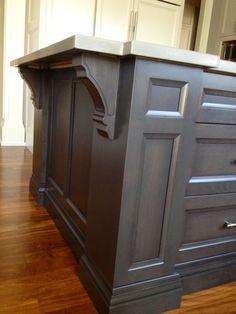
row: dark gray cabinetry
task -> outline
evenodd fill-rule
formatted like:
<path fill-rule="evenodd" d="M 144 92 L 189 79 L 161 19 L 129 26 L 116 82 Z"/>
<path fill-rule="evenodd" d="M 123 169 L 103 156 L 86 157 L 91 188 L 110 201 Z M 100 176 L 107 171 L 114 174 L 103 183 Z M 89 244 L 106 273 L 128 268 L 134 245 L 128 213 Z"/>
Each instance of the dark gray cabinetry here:
<path fill-rule="evenodd" d="M 179 306 L 182 294 L 228 281 L 236 278 L 236 229 L 229 224 L 236 221 L 236 77 L 212 71 L 201 66 L 193 66 L 130 55 L 121 57 L 94 53 L 70 51 L 63 59 L 63 63 L 48 58 L 33 63 L 33 68 L 28 64 L 20 64 L 20 71 L 32 89 L 35 107 L 35 127 L 34 160 L 31 188 L 39 201 L 47 206 L 61 231 L 67 239 L 80 262 L 80 276 L 100 313 L 125 314 L 155 314 Z"/>
<path fill-rule="evenodd" d="M 189 180 L 187 184 L 184 204 L 185 210 L 185 222 L 183 228 L 183 240 L 177 258 L 177 269 L 183 277 L 183 284 L 186 291 L 193 291 L 204 288 L 236 278 L 235 267 L 236 230 L 226 222 L 236 222 L 236 211 L 235 207 L 236 195 L 236 116 L 236 82 L 235 77 L 211 73 L 203 73 L 202 80 L 201 101 L 198 107 L 195 124 L 192 165 Z M 195 281 L 194 285 L 190 284 L 191 278 Z"/>

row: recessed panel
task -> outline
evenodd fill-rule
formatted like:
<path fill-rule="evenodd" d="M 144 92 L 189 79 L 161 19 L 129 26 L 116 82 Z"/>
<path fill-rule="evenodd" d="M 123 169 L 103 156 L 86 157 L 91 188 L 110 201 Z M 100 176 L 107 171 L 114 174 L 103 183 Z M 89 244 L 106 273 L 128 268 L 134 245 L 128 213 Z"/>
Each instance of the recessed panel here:
<path fill-rule="evenodd" d="M 184 107 L 187 88 L 187 84 L 185 82 L 157 79 L 152 78 L 150 81 L 149 91 L 148 98 L 148 115 L 175 115 L 182 114 Z"/>
<path fill-rule="evenodd" d="M 93 135 L 93 122 L 92 117 L 94 109 L 92 99 L 82 82 L 75 82 L 75 92 L 73 116 L 72 148 L 71 155 L 71 164 L 69 186 L 69 191 L 68 195 L 71 202 L 86 216 L 87 210 L 88 195 L 89 191 L 90 170 L 91 150 Z"/>
<path fill-rule="evenodd" d="M 150 104 L 149 108 L 150 110 L 171 111 L 178 111 L 180 94 L 180 88 L 165 86 L 152 85 L 150 97 Z"/>
<path fill-rule="evenodd" d="M 69 134 L 70 130 L 70 121 L 71 99 L 71 80 L 66 80 L 59 79 L 54 81 L 53 88 L 53 93 L 52 132 L 52 136 L 51 141 L 52 145 L 51 150 L 51 161 L 50 174 L 55 182 L 61 189 L 65 193 L 66 189 L 68 165 Z"/>
<path fill-rule="evenodd" d="M 143 150 L 144 152 L 142 170 L 140 176 L 140 191 L 137 197 L 138 217 L 133 258 L 132 262 L 134 263 L 158 258 L 160 254 L 160 249 L 162 230 L 164 217 L 166 196 L 167 192 L 168 183 L 173 145 L 173 138 L 144 138 Z"/>

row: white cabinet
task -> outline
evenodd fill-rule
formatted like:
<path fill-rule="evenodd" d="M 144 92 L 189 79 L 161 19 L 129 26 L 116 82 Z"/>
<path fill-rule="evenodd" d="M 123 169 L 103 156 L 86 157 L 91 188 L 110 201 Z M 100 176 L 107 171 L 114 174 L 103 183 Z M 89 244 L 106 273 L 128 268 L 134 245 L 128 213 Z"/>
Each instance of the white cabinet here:
<path fill-rule="evenodd" d="M 98 0 L 97 2 L 95 31 L 95 36 L 114 40 L 125 41 L 134 39 L 136 40 L 178 47 L 180 38 L 184 3 L 184 0 L 171 0 L 167 2 L 163 1 L 151 0 Z"/>
<path fill-rule="evenodd" d="M 113 40 L 123 41 L 127 41 L 129 38 L 129 28 L 133 10 L 133 0 L 97 0 L 96 20 L 95 31 L 95 36 Z"/>
<path fill-rule="evenodd" d="M 194 47 L 191 47 L 192 36 L 194 28 L 194 22 L 195 10 L 195 6 L 188 4 L 186 4 L 184 10 L 183 20 L 182 27 L 180 42 L 180 43 L 179 47 L 183 49 L 192 49 L 192 51 Z"/>
<path fill-rule="evenodd" d="M 182 22 L 183 12 L 183 5 L 178 5 L 161 1 L 151 0 L 140 0 L 137 4 L 137 9 L 135 25 L 135 39 L 141 41 L 161 44 L 165 45 L 178 47 L 180 38 Z"/>
<path fill-rule="evenodd" d="M 229 36 L 236 35 L 236 0 L 227 0 L 223 2 L 225 4 L 223 20 L 221 32 L 220 36 Z"/>

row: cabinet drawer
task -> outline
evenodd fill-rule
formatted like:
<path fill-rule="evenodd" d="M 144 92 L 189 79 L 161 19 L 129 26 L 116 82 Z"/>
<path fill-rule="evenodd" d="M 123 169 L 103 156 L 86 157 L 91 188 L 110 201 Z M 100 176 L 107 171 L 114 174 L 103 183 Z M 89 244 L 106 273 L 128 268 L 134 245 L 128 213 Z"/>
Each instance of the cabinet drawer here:
<path fill-rule="evenodd" d="M 236 145 L 235 141 L 231 142 L 220 140 L 208 140 L 204 141 L 203 139 L 198 141 L 195 161 L 193 167 L 193 177 L 202 176 L 213 176 L 232 175 L 236 175 Z"/>
<path fill-rule="evenodd" d="M 205 241 L 209 240 L 223 237 L 236 236 L 236 227 L 232 227 L 226 228 L 225 221 L 236 223 L 236 205 L 231 207 L 209 208 L 191 210 L 186 212 L 186 227 L 184 237 L 184 244 Z"/>
<path fill-rule="evenodd" d="M 197 117 L 196 122 L 201 123 L 229 124 L 230 125 L 236 124 L 236 78 L 222 75 L 217 75 L 210 73 L 204 73 L 203 78 L 203 88 L 202 99 L 201 103 Z"/>
<path fill-rule="evenodd" d="M 235 140 L 236 132 L 236 126 L 218 125 L 208 125 L 198 125 L 196 128 L 197 137 L 195 151 L 195 155 L 193 161 L 191 176 L 187 186 L 186 195 L 201 195 L 236 192 L 236 138 Z"/>
<path fill-rule="evenodd" d="M 186 216 L 182 244 L 179 250 L 178 257 L 178 263 L 186 262 L 229 253 L 234 252 L 236 247 L 236 227 L 227 227 L 225 221 L 232 223 L 236 223 L 236 193 L 230 193 L 226 194 L 218 194 L 197 196 L 185 197 L 185 204 Z"/>

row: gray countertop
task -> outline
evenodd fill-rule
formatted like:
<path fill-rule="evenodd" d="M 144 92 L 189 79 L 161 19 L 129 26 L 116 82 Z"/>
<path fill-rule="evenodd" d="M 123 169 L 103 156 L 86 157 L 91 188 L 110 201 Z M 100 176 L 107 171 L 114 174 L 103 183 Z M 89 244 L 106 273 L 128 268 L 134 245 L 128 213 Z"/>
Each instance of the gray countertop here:
<path fill-rule="evenodd" d="M 118 56 L 126 56 L 131 55 L 162 60 L 179 63 L 189 64 L 195 66 L 207 67 L 220 72 L 236 73 L 236 64 L 232 62 L 220 60 L 219 56 L 175 48 L 164 46 L 162 45 L 136 41 L 126 42 L 125 43 L 104 39 L 80 35 L 75 35 L 66 39 L 36 51 L 20 58 L 16 59 L 11 62 L 11 66 L 30 65 L 42 65 L 45 63 L 49 64 L 54 62 L 58 62 L 71 60 L 72 57 L 82 51 L 87 51 Z"/>

